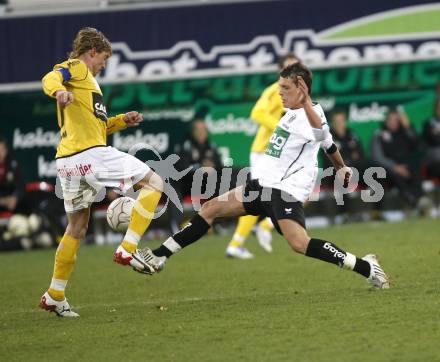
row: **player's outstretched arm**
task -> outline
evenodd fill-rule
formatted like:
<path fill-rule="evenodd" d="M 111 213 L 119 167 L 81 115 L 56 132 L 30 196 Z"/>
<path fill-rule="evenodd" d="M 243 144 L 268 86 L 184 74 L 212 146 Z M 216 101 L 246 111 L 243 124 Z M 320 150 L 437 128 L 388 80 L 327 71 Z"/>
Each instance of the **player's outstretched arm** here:
<path fill-rule="evenodd" d="M 332 146 L 331 148 L 335 147 L 335 149 L 330 150 L 327 150 L 326 154 L 328 158 L 329 158 L 336 170 L 338 170 L 346 166 L 341 155 L 337 147 L 333 145 Z"/>
<path fill-rule="evenodd" d="M 334 146 L 335 145 L 331 146 L 336 148 L 333 152 L 326 152 L 328 158 L 329 158 L 333 165 L 336 171 L 336 175 L 341 181 L 345 188 L 348 184 L 352 176 L 353 172 L 350 167 L 346 166 L 340 153 L 338 149 Z"/>
<path fill-rule="evenodd" d="M 124 129 L 128 127 L 135 127 L 139 125 L 143 120 L 143 115 L 136 111 L 132 111 L 125 114 L 120 114 L 114 117 L 108 118 L 107 123 L 107 135 L 117 132 Z"/>
<path fill-rule="evenodd" d="M 143 120 L 143 115 L 140 113 L 136 111 L 132 111 L 125 114 L 123 119 L 127 126 L 128 127 L 135 127 L 139 125 Z"/>

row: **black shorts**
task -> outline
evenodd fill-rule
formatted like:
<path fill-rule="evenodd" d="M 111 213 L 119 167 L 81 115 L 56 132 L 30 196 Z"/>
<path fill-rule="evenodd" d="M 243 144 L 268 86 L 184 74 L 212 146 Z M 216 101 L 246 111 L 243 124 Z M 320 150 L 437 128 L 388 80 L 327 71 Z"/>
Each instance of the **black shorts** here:
<path fill-rule="evenodd" d="M 251 180 L 246 183 L 244 190 L 244 200 L 243 205 L 248 215 L 259 215 L 269 217 L 272 221 L 278 233 L 282 234 L 280 227 L 277 220 L 284 219 L 290 219 L 295 221 L 301 225 L 305 230 L 305 216 L 302 203 L 293 198 L 294 197 L 279 189 L 263 187 L 258 183 L 258 180 Z M 252 195 L 258 194 L 256 198 Z"/>

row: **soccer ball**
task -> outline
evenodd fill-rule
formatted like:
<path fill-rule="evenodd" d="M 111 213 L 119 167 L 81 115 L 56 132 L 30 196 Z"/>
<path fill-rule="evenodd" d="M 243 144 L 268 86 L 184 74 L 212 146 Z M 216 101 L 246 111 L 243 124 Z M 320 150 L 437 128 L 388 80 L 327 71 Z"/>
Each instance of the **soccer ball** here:
<path fill-rule="evenodd" d="M 128 197 L 120 197 L 112 201 L 107 210 L 106 218 L 109 225 L 114 231 L 123 232 L 127 230 L 130 220 L 133 207 L 135 203 L 135 199 Z"/>

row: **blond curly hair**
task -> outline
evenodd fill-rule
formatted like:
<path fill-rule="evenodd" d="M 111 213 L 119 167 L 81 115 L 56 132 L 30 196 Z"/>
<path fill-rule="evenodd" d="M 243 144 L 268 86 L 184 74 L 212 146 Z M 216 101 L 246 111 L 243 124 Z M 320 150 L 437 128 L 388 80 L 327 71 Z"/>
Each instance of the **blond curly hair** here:
<path fill-rule="evenodd" d="M 95 48 L 98 53 L 106 51 L 110 54 L 112 53 L 111 45 L 110 41 L 106 38 L 104 34 L 98 30 L 90 27 L 86 27 L 79 30 L 73 42 L 72 50 L 69 55 L 70 59 L 76 58 L 90 50 Z"/>

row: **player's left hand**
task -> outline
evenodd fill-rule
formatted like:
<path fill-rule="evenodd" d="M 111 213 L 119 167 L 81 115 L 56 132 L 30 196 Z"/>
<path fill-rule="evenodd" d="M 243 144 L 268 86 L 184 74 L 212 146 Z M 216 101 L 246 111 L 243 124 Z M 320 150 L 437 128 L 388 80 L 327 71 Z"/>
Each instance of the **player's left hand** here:
<path fill-rule="evenodd" d="M 343 186 L 343 187 L 347 188 L 352 177 L 353 173 L 352 169 L 350 167 L 346 166 L 345 166 L 336 171 L 336 175 L 341 182 Z"/>
<path fill-rule="evenodd" d="M 126 113 L 123 120 L 127 125 L 129 127 L 134 127 L 139 125 L 139 123 L 143 121 L 143 115 L 138 112 L 134 111 L 133 111 Z"/>

